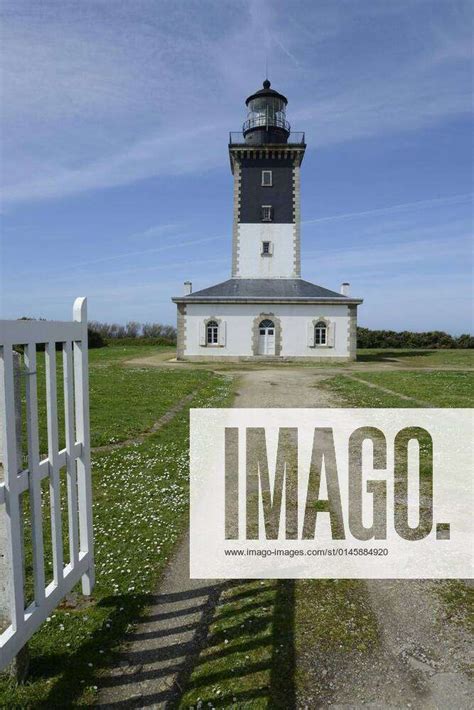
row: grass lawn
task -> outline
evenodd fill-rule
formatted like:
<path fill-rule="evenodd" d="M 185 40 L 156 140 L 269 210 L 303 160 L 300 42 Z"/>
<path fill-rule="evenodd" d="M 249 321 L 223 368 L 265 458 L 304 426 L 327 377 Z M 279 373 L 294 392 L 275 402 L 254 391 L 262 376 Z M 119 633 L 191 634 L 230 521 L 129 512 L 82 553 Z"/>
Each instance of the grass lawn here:
<path fill-rule="evenodd" d="M 436 372 L 418 372 L 414 371 L 400 372 L 389 372 L 357 373 L 357 379 L 392 390 L 395 394 L 390 394 L 378 389 L 372 388 L 342 375 L 338 375 L 324 382 L 324 386 L 335 392 L 346 401 L 348 406 L 363 407 L 416 407 L 423 406 L 414 401 L 410 401 L 397 397 L 397 393 L 429 403 L 435 407 L 471 407 L 474 400 L 474 372 L 448 372 L 440 370 Z"/>
<path fill-rule="evenodd" d="M 444 604 L 446 619 L 451 620 L 467 628 L 471 634 L 474 634 L 474 590 L 472 586 L 468 586 L 461 580 L 449 580 L 440 583 L 437 590 L 440 597 Z"/>
<path fill-rule="evenodd" d="M 91 443 L 92 447 L 124 441 L 148 429 L 176 402 L 196 390 L 214 376 L 206 371 L 154 369 L 122 366 L 125 360 L 165 352 L 174 353 L 173 349 L 153 346 L 122 346 L 97 349 L 89 351 L 89 378 Z M 37 360 L 39 423 L 40 427 L 40 449 L 43 454 L 47 452 L 45 360 L 43 353 L 38 353 Z M 57 378 L 60 448 L 65 447 L 62 366 L 62 354 L 57 352 Z"/>
<path fill-rule="evenodd" d="M 225 406 L 230 402 L 232 387 L 228 379 L 202 371 L 194 372 L 125 369 L 119 362 L 134 356 L 142 356 L 144 348 L 123 348 L 119 354 L 111 348 L 91 352 L 91 418 L 97 432 L 103 426 L 117 439 L 148 428 L 170 404 L 189 392 L 197 391 L 191 403 L 162 428 L 140 444 L 93 456 L 93 487 L 95 544 L 97 581 L 92 599 L 88 600 L 75 590 L 51 616 L 30 640 L 31 666 L 27 684 L 17 687 L 7 679 L 0 680 L 0 707 L 52 707 L 89 706 L 94 699 L 98 673 L 111 659 L 117 646 L 123 639 L 130 624 L 135 621 L 155 590 L 159 575 L 187 524 L 188 494 L 188 407 Z M 48 520 L 48 495 L 43 497 L 44 519 Z M 127 410 L 130 424 L 116 410 Z M 46 564 L 47 578 L 52 575 L 52 563 Z M 48 523 L 45 527 L 46 538 L 51 537 Z M 106 440 L 97 435 L 96 443 Z M 25 540 L 30 535 L 26 525 Z M 26 564 L 30 565 L 28 550 Z"/>
<path fill-rule="evenodd" d="M 433 350 L 411 349 L 358 349 L 357 354 L 357 360 L 360 362 L 381 362 L 394 361 L 399 365 L 410 367 L 414 366 L 419 367 L 459 367 L 474 368 L 474 350 L 470 349 L 441 349 Z"/>

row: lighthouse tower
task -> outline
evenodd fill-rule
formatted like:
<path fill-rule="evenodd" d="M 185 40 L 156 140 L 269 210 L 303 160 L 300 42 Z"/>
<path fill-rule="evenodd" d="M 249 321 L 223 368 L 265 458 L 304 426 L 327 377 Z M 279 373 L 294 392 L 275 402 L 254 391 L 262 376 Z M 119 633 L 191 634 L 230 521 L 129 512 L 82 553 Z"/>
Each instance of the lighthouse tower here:
<path fill-rule="evenodd" d="M 243 126 L 243 144 L 233 142 L 232 135 L 229 147 L 230 161 L 234 179 L 234 200 L 232 276 L 236 278 L 263 279 L 286 278 L 293 279 L 301 277 L 300 232 L 300 167 L 305 151 L 304 134 L 290 134 L 290 125 L 286 119 L 287 98 L 272 88 L 269 80 L 265 80 L 261 89 L 247 98 L 246 103 L 248 110 L 247 118 Z"/>
<path fill-rule="evenodd" d="M 319 361 L 355 359 L 357 307 L 363 300 L 349 297 L 346 281 L 339 293 L 301 279 L 300 188 L 300 169 L 306 147 L 304 134 L 292 132 L 286 116 L 287 98 L 272 87 L 267 78 L 261 88 L 246 99 L 247 116 L 240 132 L 230 134 L 229 153 L 233 182 L 233 222 L 231 279 L 193 293 L 191 282 L 185 282 L 185 295 L 173 298 L 178 307 L 178 359 L 197 360 L 245 360 L 274 359 Z"/>

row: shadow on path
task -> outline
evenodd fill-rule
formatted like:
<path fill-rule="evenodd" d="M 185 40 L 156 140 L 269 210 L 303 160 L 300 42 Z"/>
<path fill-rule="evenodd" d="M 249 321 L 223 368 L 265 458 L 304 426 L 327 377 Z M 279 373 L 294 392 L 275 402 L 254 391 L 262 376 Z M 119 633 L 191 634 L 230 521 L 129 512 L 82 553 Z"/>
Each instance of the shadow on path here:
<path fill-rule="evenodd" d="M 187 553 L 186 543 L 178 553 L 162 585 L 161 592 L 154 597 L 133 630 L 125 636 L 125 642 L 112 665 L 99 680 L 100 689 L 96 708 L 156 708 L 221 707 L 253 701 L 259 705 L 288 710 L 295 707 L 295 690 L 294 681 L 295 661 L 294 642 L 295 586 L 294 580 L 250 580 L 222 581 L 190 580 L 187 565 L 180 564 Z"/>
<path fill-rule="evenodd" d="M 433 350 L 390 350 L 389 349 L 371 353 L 357 353 L 357 362 L 395 362 L 403 358 L 412 357 L 417 357 L 426 356 L 432 354 Z"/>

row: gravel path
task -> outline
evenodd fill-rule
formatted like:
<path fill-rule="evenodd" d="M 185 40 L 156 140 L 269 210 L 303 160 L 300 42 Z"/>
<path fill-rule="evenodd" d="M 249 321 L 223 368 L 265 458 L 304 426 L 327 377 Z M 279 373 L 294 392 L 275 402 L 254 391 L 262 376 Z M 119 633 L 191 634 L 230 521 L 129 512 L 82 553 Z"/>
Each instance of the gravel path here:
<path fill-rule="evenodd" d="M 361 651 L 354 646 L 353 650 L 324 654 L 316 647 L 307 647 L 297 655 L 296 663 L 300 676 L 297 692 L 297 708 L 347 708 L 352 710 L 370 708 L 413 708 L 417 710 L 466 710 L 473 707 L 473 683 L 469 673 L 469 663 L 472 670 L 472 639 L 462 626 L 447 620 L 437 590 L 442 583 L 429 580 L 371 580 L 364 583 L 361 591 L 376 617 L 379 635 L 378 643 L 373 650 Z"/>
<path fill-rule="evenodd" d="M 319 648 L 306 646 L 296 659 L 298 675 L 297 708 L 416 708 L 424 709 L 446 708 L 462 710 L 473 707 L 474 687 L 466 672 L 473 641 L 461 626 L 443 618 L 444 612 L 437 590 L 442 583 L 425 580 L 370 580 L 363 584 L 362 593 L 376 617 L 380 636 L 376 651 L 341 653 L 329 658 L 322 656 Z M 188 542 L 186 538 L 178 549 L 150 609 L 131 635 L 116 665 L 102 683 L 98 704 L 102 708 L 172 708 L 185 687 L 206 637 L 210 620 L 225 584 L 211 580 L 191 581 L 188 572 Z M 235 371 L 238 381 L 235 407 L 343 407 L 342 401 L 317 385 L 330 374 L 310 368 L 263 369 Z"/>
<path fill-rule="evenodd" d="M 341 400 L 337 399 L 335 395 L 318 387 L 318 383 L 327 378 L 328 375 L 307 368 L 289 369 L 283 369 L 244 371 L 235 373 L 239 378 L 234 406 L 239 408 L 250 407 L 260 407 L 264 408 L 277 407 L 295 408 L 300 407 L 328 407 L 343 406 Z"/>

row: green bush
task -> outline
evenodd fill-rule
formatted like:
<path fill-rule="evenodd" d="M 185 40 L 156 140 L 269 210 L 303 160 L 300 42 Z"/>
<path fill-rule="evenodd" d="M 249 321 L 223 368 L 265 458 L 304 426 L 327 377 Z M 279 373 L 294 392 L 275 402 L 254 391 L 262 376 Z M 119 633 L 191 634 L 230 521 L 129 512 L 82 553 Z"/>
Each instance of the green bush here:
<path fill-rule="evenodd" d="M 451 335 L 442 331 L 416 332 L 404 331 L 400 332 L 385 330 L 371 330 L 367 328 L 357 327 L 357 346 L 360 348 L 406 348 L 439 349 L 474 348 L 474 337 L 468 334 L 463 334 L 457 337 Z"/>
<path fill-rule="evenodd" d="M 105 338 L 106 345 L 113 346 L 142 346 L 146 345 L 167 346 L 172 346 L 176 344 L 176 339 L 172 338 L 160 337 L 151 338 L 153 337 L 125 337 L 121 338 Z"/>
<path fill-rule="evenodd" d="M 91 321 L 88 326 L 98 333 L 109 342 L 118 340 L 125 344 L 134 344 L 133 341 L 137 339 L 142 341 L 141 344 L 172 344 L 176 343 L 176 328 L 171 325 L 156 323 L 142 323 L 135 321 L 130 321 L 125 325 L 95 321 Z"/>
<path fill-rule="evenodd" d="M 88 330 L 88 348 L 90 349 L 106 347 L 107 343 L 100 333 L 94 330 L 89 327 Z"/>

